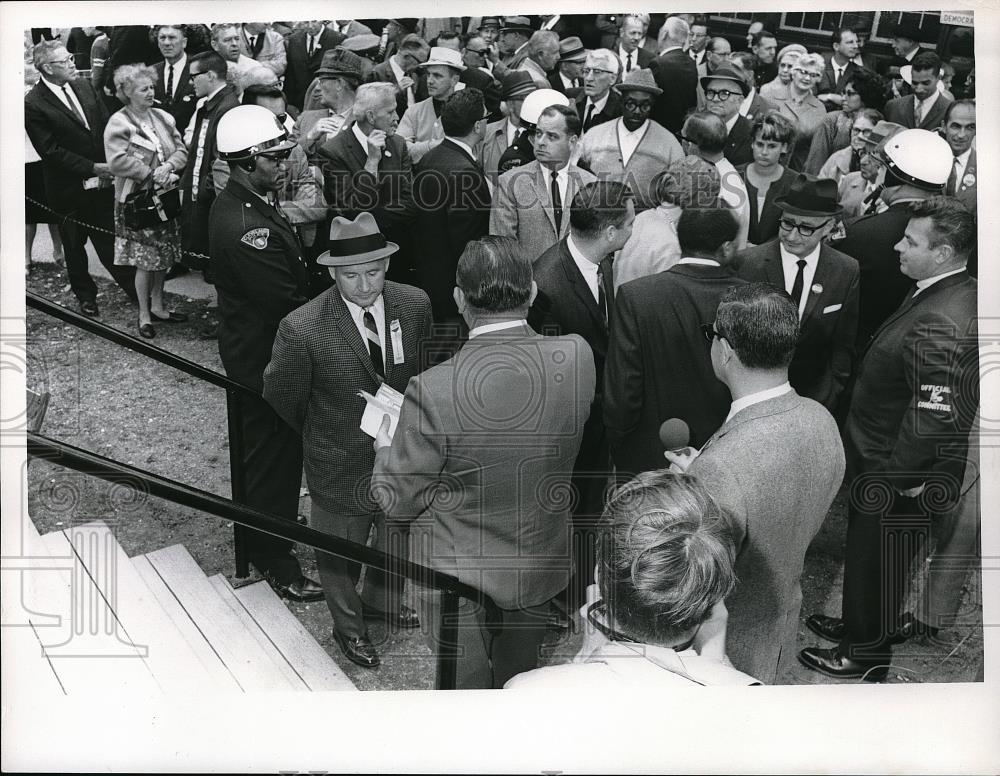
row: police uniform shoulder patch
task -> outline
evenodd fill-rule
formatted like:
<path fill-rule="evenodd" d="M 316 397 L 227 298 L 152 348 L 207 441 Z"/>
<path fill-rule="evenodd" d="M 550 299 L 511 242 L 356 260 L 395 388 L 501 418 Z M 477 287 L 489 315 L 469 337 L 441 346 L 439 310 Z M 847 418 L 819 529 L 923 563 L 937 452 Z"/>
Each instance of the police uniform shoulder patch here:
<path fill-rule="evenodd" d="M 247 231 L 242 237 L 240 241 L 256 249 L 261 250 L 266 249 L 270 232 L 269 228 L 255 228 Z"/>

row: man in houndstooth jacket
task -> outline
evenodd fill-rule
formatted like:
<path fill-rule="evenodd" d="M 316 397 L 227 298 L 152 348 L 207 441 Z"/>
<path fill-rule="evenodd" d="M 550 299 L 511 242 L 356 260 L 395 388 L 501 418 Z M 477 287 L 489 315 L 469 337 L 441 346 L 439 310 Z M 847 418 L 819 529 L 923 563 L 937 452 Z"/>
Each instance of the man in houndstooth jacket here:
<path fill-rule="evenodd" d="M 359 429 L 366 401 L 357 394 L 362 390 L 374 395 L 383 382 L 400 393 L 421 369 L 423 344 L 429 339 L 432 318 L 428 296 L 417 288 L 384 280 L 389 258 L 399 247 L 385 240 L 371 214 L 363 211 L 353 222 L 341 217 L 332 219 L 329 248 L 316 262 L 329 267 L 336 285 L 282 319 L 264 378 L 264 397 L 287 423 L 302 434 L 305 469 L 312 502 L 310 525 L 318 530 L 362 544 L 366 543 L 373 523 L 376 527 L 375 548 L 406 555 L 406 534 L 387 542 L 384 516 L 368 494 L 374 459 L 372 439 Z M 378 618 L 398 627 L 417 627 L 417 613 L 400 603 L 401 583 L 369 567 L 360 599 L 355 589 L 361 566 L 317 550 L 316 556 L 324 591 L 334 622 L 334 635 L 347 657 L 363 667 L 376 667 L 380 660 L 363 621 Z"/>

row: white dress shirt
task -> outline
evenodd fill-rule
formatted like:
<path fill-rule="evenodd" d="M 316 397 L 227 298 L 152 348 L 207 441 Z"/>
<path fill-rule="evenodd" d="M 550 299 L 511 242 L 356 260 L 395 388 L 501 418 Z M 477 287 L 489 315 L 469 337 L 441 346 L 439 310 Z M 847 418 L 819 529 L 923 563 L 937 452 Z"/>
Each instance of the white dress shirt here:
<path fill-rule="evenodd" d="M 817 267 L 821 246 L 817 245 L 811 253 L 804 257 L 800 257 L 790 253 L 779 242 L 779 248 L 782 264 L 786 292 L 791 293 L 798 270 L 797 263 L 801 258 L 807 262 L 803 270 L 803 289 L 798 309 L 799 321 L 802 319 Z"/>
<path fill-rule="evenodd" d="M 966 266 L 961 268 L 948 271 L 916 282 L 916 286 L 917 288 L 914 294 L 914 297 L 918 295 L 924 290 L 939 281 L 949 276 L 961 273 L 961 272 L 966 271 Z"/>
<path fill-rule="evenodd" d="M 629 161 L 631 157 L 642 140 L 649 126 L 649 120 L 644 121 L 640 127 L 633 131 L 629 131 L 625 126 L 623 119 L 617 119 L 617 134 L 621 152 L 623 165 L 628 165 Z"/>
<path fill-rule="evenodd" d="M 359 129 L 357 122 L 355 122 L 350 125 L 354 135 L 361 145 L 363 150 L 367 155 L 368 149 L 368 138 L 363 131 Z"/>
<path fill-rule="evenodd" d="M 844 71 L 845 71 L 848 63 L 846 63 L 842 66 L 838 65 L 835 59 L 831 58 L 830 63 L 834 74 L 833 91 L 836 91 L 836 85 L 840 80 Z"/>
<path fill-rule="evenodd" d="M 594 298 L 595 302 L 599 302 L 598 264 L 594 263 L 584 256 L 573 240 L 572 233 L 567 238 L 567 247 L 577 267 L 581 273 L 591 292 Z"/>
<path fill-rule="evenodd" d="M 936 101 L 940 93 L 936 90 L 922 102 L 914 96 L 914 103 L 915 123 L 919 125 L 927 115 L 928 111 L 932 108 Z"/>
<path fill-rule="evenodd" d="M 508 147 L 512 146 L 520 128 L 513 125 L 508 118 L 505 122 L 505 131 Z"/>
<path fill-rule="evenodd" d="M 368 330 L 364 322 L 364 313 L 366 309 L 370 310 L 373 316 L 377 330 L 383 359 L 383 371 L 385 367 L 386 352 L 385 343 L 385 312 L 383 296 L 380 294 L 370 308 L 363 308 L 341 295 L 358 330 L 366 349 L 370 351 L 368 344 Z"/>
<path fill-rule="evenodd" d="M 754 393 L 733 401 L 731 408 L 724 423 L 727 422 L 739 412 L 755 404 L 786 394 L 792 390 L 790 383 L 786 381 L 779 386 Z"/>
<path fill-rule="evenodd" d="M 65 92 L 61 86 L 57 86 L 43 77 L 40 80 L 59 98 L 60 102 L 73 112 L 81 117 L 87 129 L 91 129 L 87 120 L 86 115 L 80 102 L 72 87 L 67 84 Z M 69 95 L 69 103 L 67 100 L 67 92 Z"/>
<path fill-rule="evenodd" d="M 468 336 L 470 340 L 478 336 L 489 333 L 513 328 L 521 326 L 527 326 L 526 319 L 513 320 L 478 326 L 471 329 Z"/>
<path fill-rule="evenodd" d="M 556 181 L 559 189 L 561 206 L 563 211 L 562 218 L 564 223 L 568 220 L 570 213 L 570 204 L 567 200 L 568 184 L 569 179 L 568 172 L 569 163 L 567 163 L 561 170 L 557 171 Z M 545 183 L 548 191 L 551 187 L 551 170 L 543 165 L 542 169 L 545 176 Z"/>
<path fill-rule="evenodd" d="M 629 72 L 627 64 L 629 55 L 619 43 L 619 45 L 617 53 L 621 63 L 622 69 L 622 73 Z M 638 69 L 638 49 L 631 52 L 631 69 Z"/>
<path fill-rule="evenodd" d="M 181 74 L 186 64 L 188 58 L 186 53 L 182 53 L 180 58 L 177 62 L 173 63 L 173 72 L 174 76 L 172 86 L 172 90 L 169 96 L 172 98 L 175 96 L 180 84 Z M 164 72 L 163 77 L 164 89 L 166 92 L 166 85 L 168 82 L 171 63 L 164 59 Z"/>
<path fill-rule="evenodd" d="M 321 37 L 325 31 L 325 24 L 323 24 L 315 35 L 309 35 L 307 32 L 306 41 L 306 50 L 307 56 L 311 56 L 313 52 L 321 45 Z"/>
<path fill-rule="evenodd" d="M 602 112 L 610 96 L 610 89 L 604 96 L 595 102 L 589 97 L 588 97 L 584 106 L 584 113 L 582 118 L 586 119 L 587 112 L 587 108 L 589 105 L 593 105 L 592 117 Z"/>
<path fill-rule="evenodd" d="M 718 261 L 714 260 L 694 257 L 683 257 L 676 263 L 679 264 L 698 265 L 720 267 L 721 265 Z"/>
<path fill-rule="evenodd" d="M 570 89 L 578 87 L 574 79 L 568 77 L 559 69 L 558 73 L 562 84 L 565 89 Z"/>
<path fill-rule="evenodd" d="M 956 175 L 956 191 L 961 190 L 962 181 L 971 156 L 972 148 L 970 147 L 967 151 L 955 157 L 953 163 Z"/>

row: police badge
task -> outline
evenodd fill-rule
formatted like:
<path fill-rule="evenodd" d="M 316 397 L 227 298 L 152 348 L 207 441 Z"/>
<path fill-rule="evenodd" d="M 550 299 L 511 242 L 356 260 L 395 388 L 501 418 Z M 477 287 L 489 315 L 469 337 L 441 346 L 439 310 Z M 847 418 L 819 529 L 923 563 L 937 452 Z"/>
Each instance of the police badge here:
<path fill-rule="evenodd" d="M 240 241 L 259 250 L 264 250 L 267 246 L 269 235 L 269 228 L 256 228 L 246 232 L 242 237 Z"/>

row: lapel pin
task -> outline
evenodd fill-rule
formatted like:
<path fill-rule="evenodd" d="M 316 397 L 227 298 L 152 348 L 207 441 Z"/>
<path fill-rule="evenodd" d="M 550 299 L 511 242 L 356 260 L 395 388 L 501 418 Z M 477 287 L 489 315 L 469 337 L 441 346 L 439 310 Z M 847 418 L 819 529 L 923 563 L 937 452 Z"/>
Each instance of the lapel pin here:
<path fill-rule="evenodd" d="M 818 283 L 812 285 L 811 290 L 814 294 L 821 294 L 824 290 L 822 285 Z"/>
<path fill-rule="evenodd" d="M 962 185 L 966 187 L 970 187 L 976 184 L 976 176 L 971 173 L 966 173 L 962 180 Z"/>

